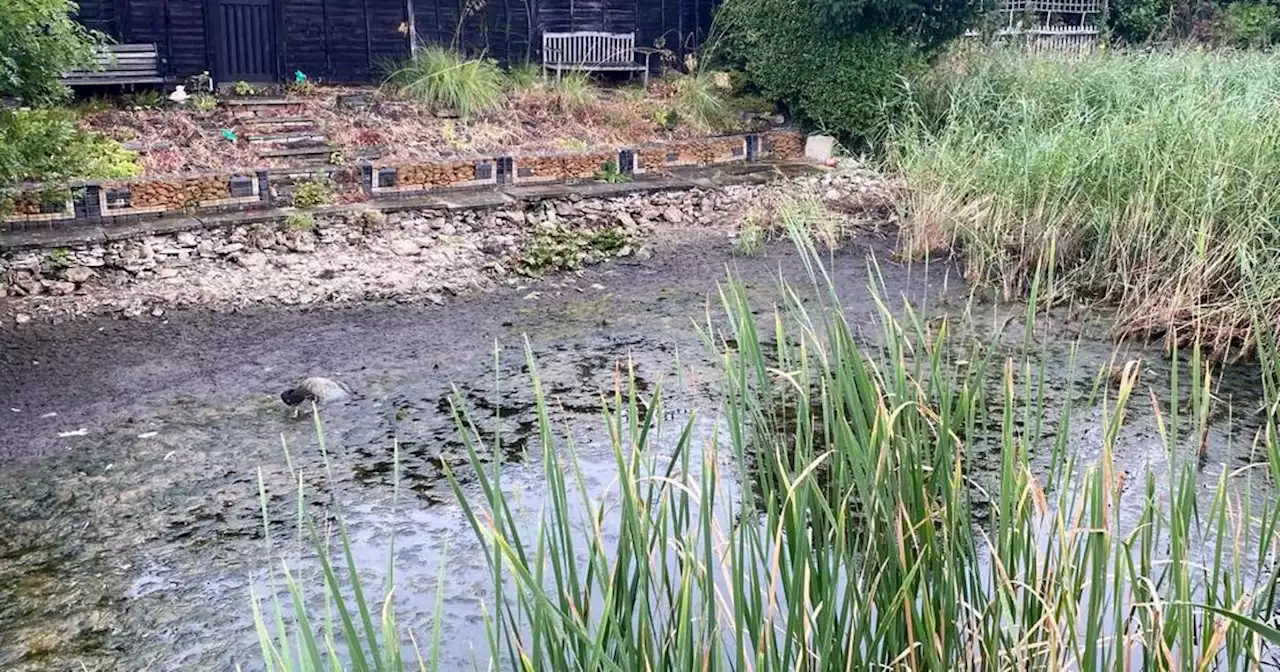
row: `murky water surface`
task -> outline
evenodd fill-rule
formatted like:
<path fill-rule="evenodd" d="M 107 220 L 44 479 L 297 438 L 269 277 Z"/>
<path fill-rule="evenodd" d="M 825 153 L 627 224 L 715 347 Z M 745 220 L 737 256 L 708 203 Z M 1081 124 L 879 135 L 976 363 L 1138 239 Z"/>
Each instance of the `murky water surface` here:
<path fill-rule="evenodd" d="M 726 263 L 735 264 L 765 311 L 774 304 L 776 275 L 804 283 L 796 255 L 781 247 L 760 260 L 735 260 L 717 253 L 674 251 L 659 260 L 606 267 L 578 278 L 463 300 L 440 309 L 387 306 L 334 313 L 175 317 L 170 324 L 77 325 L 43 335 L 9 334 L 3 372 L 0 466 L 0 668 L 16 670 L 256 669 L 258 654 L 249 605 L 250 590 L 268 595 L 267 570 L 277 562 L 313 568 L 308 548 L 297 539 L 298 485 L 291 473 L 300 472 L 308 512 L 339 504 L 347 520 L 359 564 L 380 581 L 390 537 L 396 536 L 397 608 L 401 623 L 419 633 L 429 633 L 439 569 L 446 565 L 442 635 L 445 670 L 486 663 L 480 602 L 488 598 L 490 580 L 480 548 L 442 475 L 446 466 L 470 481 L 449 401 L 454 394 L 467 406 L 531 529 L 543 504 L 544 476 L 524 452 L 538 450 L 523 335 L 536 361 L 560 431 L 577 441 L 588 492 L 605 492 L 616 474 L 600 419 L 601 395 L 612 394 L 618 371 L 632 365 L 640 390 L 664 389 L 669 415 L 656 449 L 670 446 L 690 413 L 699 444 L 714 438 L 717 412 L 717 365 L 695 333 L 694 321 L 703 322 Z M 305 374 L 338 376 L 360 391 L 354 400 L 324 410 L 328 471 L 310 420 L 293 418 L 274 395 Z M 1050 397 L 1089 399 L 1093 374 L 1114 356 L 1111 343 L 1083 341 L 1075 382 L 1067 372 L 1073 334 L 1039 334 L 1048 357 Z M 1220 410 L 1211 429 L 1204 482 L 1212 486 L 1220 469 L 1235 470 L 1248 462 L 1253 426 Z M 833 260 L 834 275 L 848 309 L 874 333 L 864 248 L 855 246 Z M 1121 439 L 1120 467 L 1137 473 L 1163 465 L 1167 453 L 1145 411 L 1141 412 Z M 931 278 L 881 261 L 890 295 L 909 294 L 919 303 L 964 297 L 937 268 Z M 1244 369 L 1226 372 L 1215 407 L 1246 415 L 1258 407 L 1256 376 Z M 1087 463 L 1101 446 L 1100 407 L 1086 404 L 1073 413 L 1072 444 Z M 1144 384 L 1163 390 L 1168 366 L 1157 353 L 1123 348 L 1118 358 L 1145 357 Z M 394 496 L 393 445 L 400 451 L 399 496 Z M 266 526 L 259 483 L 265 491 Z"/>

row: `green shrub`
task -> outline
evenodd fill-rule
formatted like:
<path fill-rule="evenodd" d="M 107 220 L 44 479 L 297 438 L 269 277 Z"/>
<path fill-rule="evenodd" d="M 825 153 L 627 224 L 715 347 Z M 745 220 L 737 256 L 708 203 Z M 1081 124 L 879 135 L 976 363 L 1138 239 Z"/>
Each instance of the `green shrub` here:
<path fill-rule="evenodd" d="M 335 186 L 331 180 L 322 177 L 320 178 L 301 180 L 295 185 L 292 197 L 293 206 L 299 208 L 309 208 L 324 205 L 331 202 Z"/>
<path fill-rule="evenodd" d="M 1238 47 L 1251 48 L 1258 48 L 1270 46 L 1280 28 L 1280 12 L 1275 5 L 1252 2 L 1236 2 L 1226 6 L 1218 25 L 1219 36 L 1224 42 Z"/>
<path fill-rule="evenodd" d="M 903 81 L 924 71 L 924 55 L 906 38 L 888 26 L 869 32 L 838 32 L 824 25 L 823 20 L 798 0 L 730 0 L 722 11 L 728 25 L 727 40 L 733 58 L 741 63 L 752 84 L 767 98 L 784 104 L 794 116 L 858 145 L 876 141 L 883 130 L 885 120 L 901 112 L 906 99 Z"/>
<path fill-rule="evenodd" d="M 387 83 L 402 94 L 431 105 L 456 110 L 463 118 L 498 106 L 502 100 L 505 77 L 493 61 L 484 59 L 467 60 L 456 52 L 436 46 L 423 47 L 416 56 L 388 76 Z"/>
<path fill-rule="evenodd" d="M 1114 37 L 1123 43 L 1139 44 L 1158 38 L 1169 30 L 1171 0 L 1117 0 L 1108 4 L 1109 22 Z"/>
<path fill-rule="evenodd" d="M 0 14 L 0 96 L 12 96 L 29 105 L 41 105 L 65 99 L 70 91 L 59 81 L 64 73 L 71 70 L 94 67 L 93 47 L 104 39 L 101 34 L 87 29 L 73 19 L 78 7 L 72 0 L 6 0 Z"/>
<path fill-rule="evenodd" d="M 235 95 L 245 97 L 258 95 L 262 92 L 262 88 L 245 81 L 239 80 L 233 85 L 232 90 Z"/>
<path fill-rule="evenodd" d="M 137 175 L 141 171 L 135 162 L 137 154 L 122 149 L 119 144 L 100 135 L 80 128 L 74 113 L 64 109 L 0 109 L 0 187 L 26 181 L 54 182 L 74 178 L 119 179 Z"/>
<path fill-rule="evenodd" d="M 616 161 L 608 161 L 595 176 L 595 180 L 607 183 L 623 183 L 630 182 L 632 179 L 630 175 L 622 171 Z"/>
<path fill-rule="evenodd" d="M 672 131 L 678 126 L 680 119 L 680 115 L 678 111 L 671 107 L 665 107 L 657 109 L 653 112 L 652 119 L 654 123 L 659 129 L 667 131 Z"/>

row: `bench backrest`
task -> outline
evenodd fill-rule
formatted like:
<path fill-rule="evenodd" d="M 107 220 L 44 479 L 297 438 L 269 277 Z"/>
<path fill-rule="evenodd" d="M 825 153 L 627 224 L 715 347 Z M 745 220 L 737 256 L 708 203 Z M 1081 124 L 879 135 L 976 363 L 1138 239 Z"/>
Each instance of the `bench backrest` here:
<path fill-rule="evenodd" d="M 634 57 L 635 37 L 634 33 L 581 32 L 543 33 L 543 60 L 547 63 L 584 65 L 631 62 Z"/>
<path fill-rule="evenodd" d="M 101 46 L 95 49 L 95 57 L 101 72 L 128 74 L 133 73 L 139 74 L 156 73 L 159 68 L 158 52 L 155 45 L 149 44 L 114 44 Z"/>

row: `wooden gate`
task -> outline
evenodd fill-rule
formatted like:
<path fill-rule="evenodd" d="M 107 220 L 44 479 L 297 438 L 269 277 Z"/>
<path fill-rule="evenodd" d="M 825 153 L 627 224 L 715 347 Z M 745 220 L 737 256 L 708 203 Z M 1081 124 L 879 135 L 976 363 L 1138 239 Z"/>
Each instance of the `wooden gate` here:
<path fill-rule="evenodd" d="M 213 0 L 215 14 L 213 43 L 215 51 L 215 79 L 222 84 L 236 81 L 267 82 L 279 80 L 277 22 L 275 0 Z"/>

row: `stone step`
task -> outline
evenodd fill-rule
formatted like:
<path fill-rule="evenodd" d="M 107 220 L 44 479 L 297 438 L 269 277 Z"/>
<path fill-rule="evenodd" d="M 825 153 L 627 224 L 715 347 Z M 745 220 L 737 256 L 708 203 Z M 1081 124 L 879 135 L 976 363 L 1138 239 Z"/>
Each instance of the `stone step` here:
<path fill-rule="evenodd" d="M 220 104 L 226 106 L 236 108 L 269 107 L 279 107 L 293 105 L 301 105 L 300 101 L 293 101 L 283 98 L 231 98 L 222 100 L 221 99 Z"/>
<path fill-rule="evenodd" d="M 248 142 L 255 144 L 263 144 L 284 147 L 319 146 L 327 147 L 325 134 L 314 131 L 300 131 L 298 132 L 287 132 L 267 134 L 253 134 L 245 136 Z"/>
<path fill-rule="evenodd" d="M 313 118 L 305 116 L 266 116 L 248 115 L 238 119 L 239 124 L 247 126 L 302 126 L 313 127 L 318 126 L 318 122 Z"/>
<path fill-rule="evenodd" d="M 266 158 L 297 158 L 321 156 L 327 158 L 333 151 L 328 145 L 321 144 L 313 146 L 272 149 L 263 150 L 259 152 L 259 156 Z"/>

